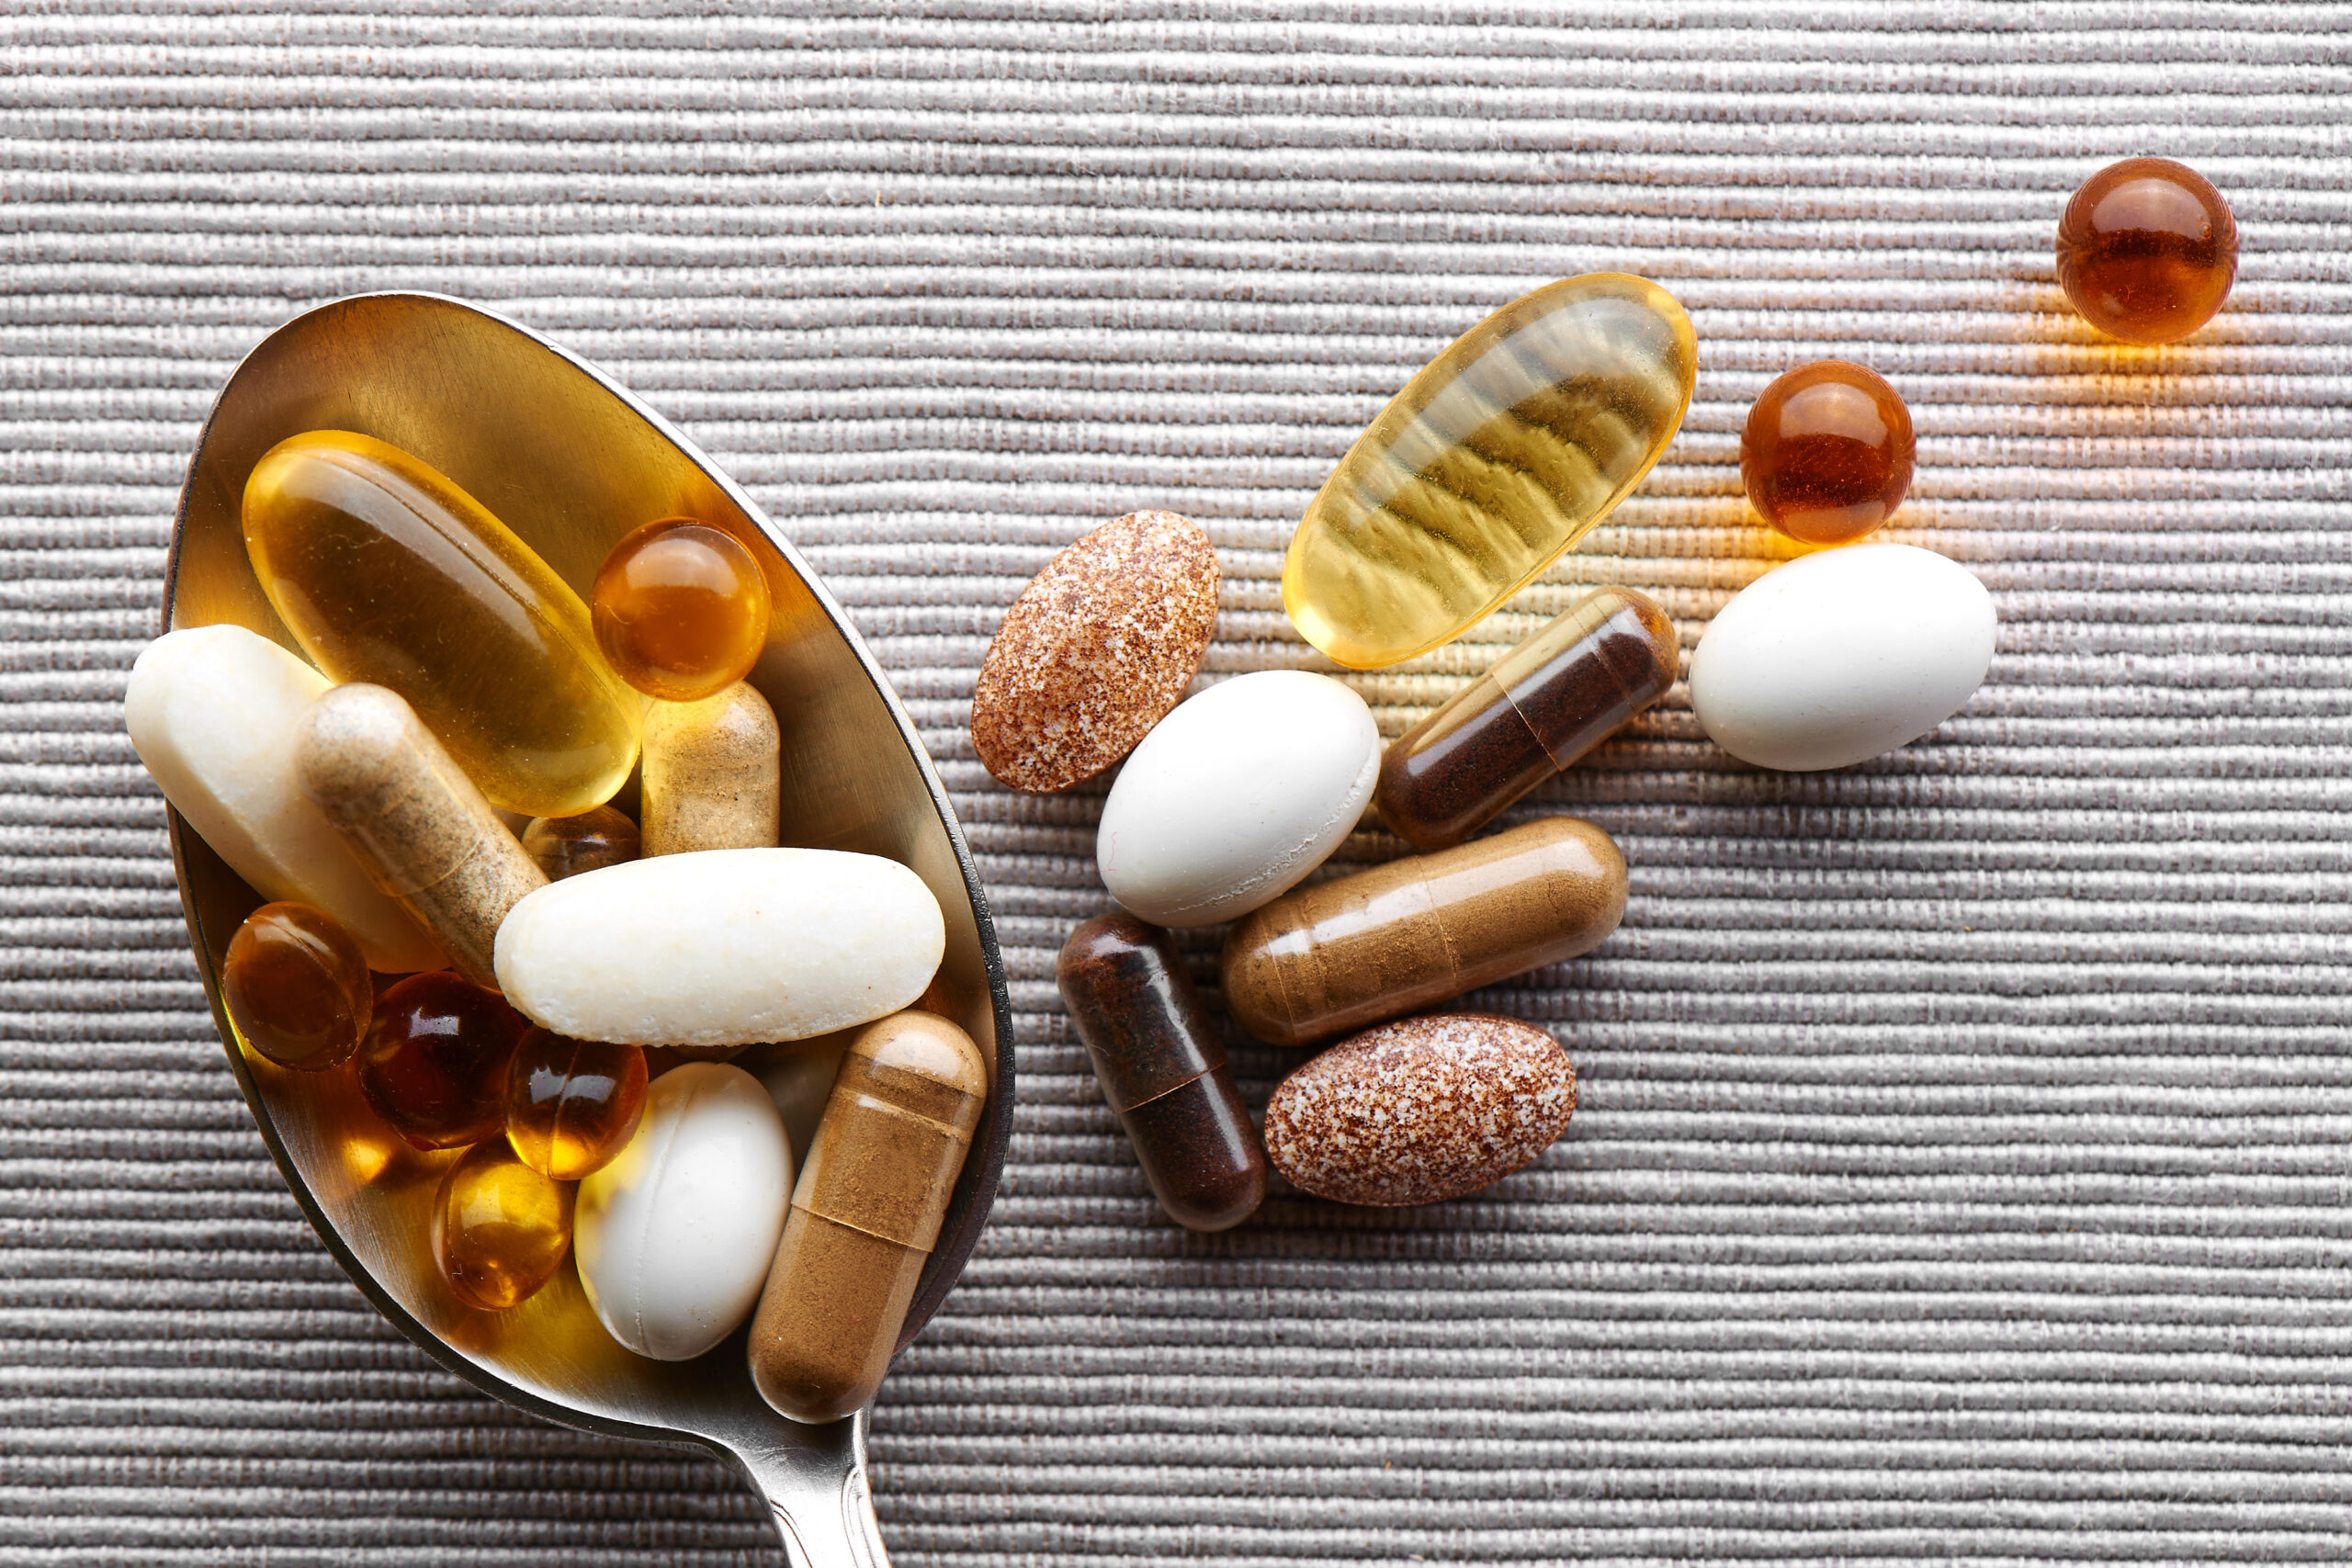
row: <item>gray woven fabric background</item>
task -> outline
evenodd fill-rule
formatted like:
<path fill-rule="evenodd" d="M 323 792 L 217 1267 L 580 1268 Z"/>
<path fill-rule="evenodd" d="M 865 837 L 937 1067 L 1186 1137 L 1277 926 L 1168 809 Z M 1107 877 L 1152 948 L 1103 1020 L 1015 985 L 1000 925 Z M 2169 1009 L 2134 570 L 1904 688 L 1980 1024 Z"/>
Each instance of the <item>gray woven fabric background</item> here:
<path fill-rule="evenodd" d="M 884 1533 L 908 1568 L 1132 1562 L 2339 1561 L 2352 1554 L 2352 788 L 2351 9 L 2287 5 L 1465 6 L 952 0 L 843 12 L 614 4 L 237 6 L 14 6 L 0 33 L 0 1560 L 27 1563 L 734 1564 L 769 1560 L 754 1507 L 712 1463 L 549 1427 L 476 1396 L 377 1319 L 306 1229 L 234 1094 L 188 961 L 155 797 L 120 732 L 123 673 L 154 628 L 174 494 L 209 400 L 247 347 L 305 304 L 387 286 L 451 292 L 515 315 L 613 369 L 745 480 L 847 603 L 926 733 L 989 880 L 1020 1014 L 1021 1104 L 1001 1200 L 963 1286 L 894 1374 L 873 1423 Z M 1275 583 L 1288 529 L 1330 464 L 1410 371 L 1492 308 L 1548 278 L 1605 267 L 1658 277 L 1688 304 L 1702 342 L 1696 402 L 1668 459 L 1591 543 L 1461 646 L 1357 682 L 1392 735 L 1589 581 L 1657 592 L 1685 637 L 1781 553 L 1739 497 L 1737 426 L 1772 374 L 1827 354 L 1868 361 L 1906 394 L 1919 428 L 1919 476 L 1893 536 L 1962 559 L 1994 590 L 2003 631 L 1986 687 L 1928 742 L 1832 776 L 1761 775 L 1705 743 L 1681 694 L 1538 799 L 1615 832 L 1634 869 L 1626 924 L 1599 953 L 1478 998 L 1554 1027 L 1583 1072 L 1584 1107 L 1543 1163 L 1467 1202 L 1388 1214 L 1279 1196 L 1242 1231 L 1198 1239 L 1159 1220 L 1059 1014 L 1050 960 L 1071 924 L 1104 904 L 1089 861 L 1100 794 L 1015 798 L 973 761 L 964 719 L 986 638 L 1028 574 L 1089 525 L 1144 504 L 1201 518 L 1228 574 L 1212 673 L 1317 663 L 1283 620 Z M 2067 194 L 2106 160 L 2145 152 L 2193 161 L 2235 204 L 2245 259 L 2226 312 L 2186 346 L 2141 352 L 2095 339 L 2055 288 L 2049 242 Z M 1252 1105 L 1297 1055 L 1236 1043 Z"/>

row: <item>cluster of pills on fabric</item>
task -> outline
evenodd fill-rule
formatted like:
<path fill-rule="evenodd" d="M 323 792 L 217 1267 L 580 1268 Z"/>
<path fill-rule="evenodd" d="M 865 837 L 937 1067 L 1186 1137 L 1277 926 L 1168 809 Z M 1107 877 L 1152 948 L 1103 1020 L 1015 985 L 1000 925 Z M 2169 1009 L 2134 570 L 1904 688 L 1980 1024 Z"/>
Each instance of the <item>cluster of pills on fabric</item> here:
<path fill-rule="evenodd" d="M 1139 513 L 1087 534 L 1037 573 L 992 639 L 972 710 L 975 751 L 1000 780 L 1028 792 L 1060 789 L 1126 759 L 1101 812 L 1095 863 L 1118 910 L 1084 921 L 1063 947 L 1056 977 L 1074 1031 L 1163 1211 L 1196 1231 L 1238 1224 L 1262 1196 L 1266 1157 L 1304 1190 L 1362 1203 L 1429 1202 L 1471 1191 L 1537 1156 L 1574 1111 L 1574 1072 L 1548 1035 L 1506 1020 L 1445 1014 L 1386 1021 L 1590 950 L 1613 931 L 1626 906 L 1627 865 L 1596 825 L 1556 816 L 1473 837 L 1667 694 L 1681 672 L 1678 632 L 1662 605 L 1626 587 L 1591 589 L 1384 748 L 1371 712 L 1341 681 L 1298 670 L 1240 674 L 1183 698 L 1207 642 L 1214 606 L 1176 585 L 1217 582 L 1204 532 L 1164 513 Z M 1342 667 L 1380 669 L 1444 644 L 1495 609 L 1600 522 L 1667 450 L 1691 400 L 1698 357 L 1690 319 L 1656 282 L 1601 273 L 1547 285 L 1496 311 L 1414 375 L 1334 468 L 1293 533 L 1282 574 L 1283 604 L 1303 639 Z M 1974 573 L 1927 548 L 1869 541 L 1905 504 L 1917 467 L 1917 435 L 1902 393 L 1868 366 L 1824 358 L 1780 373 L 1752 402 L 1740 434 L 1740 478 L 1757 518 L 1810 553 L 1759 578 L 1714 616 L 1691 656 L 1689 695 L 1701 727 L 1727 754 L 1762 767 L 1809 772 L 1860 762 L 1930 732 L 1963 707 L 1990 670 L 1996 629 L 1993 600 Z M 2218 191 L 2178 164 L 2134 158 L 2086 181 L 2058 225 L 2057 276 L 2069 300 L 2099 331 L 2135 344 L 2173 342 L 2211 320 L 2234 278 L 2236 229 Z M 1331 1045 L 1276 1089 L 1261 1143 L 1250 1137 L 1212 1016 L 1187 975 L 1170 931 L 1229 921 L 1217 964 L 1223 1010 L 1246 1032 L 1275 1045 Z M 1420 855 L 1309 882 L 1367 811 Z"/>

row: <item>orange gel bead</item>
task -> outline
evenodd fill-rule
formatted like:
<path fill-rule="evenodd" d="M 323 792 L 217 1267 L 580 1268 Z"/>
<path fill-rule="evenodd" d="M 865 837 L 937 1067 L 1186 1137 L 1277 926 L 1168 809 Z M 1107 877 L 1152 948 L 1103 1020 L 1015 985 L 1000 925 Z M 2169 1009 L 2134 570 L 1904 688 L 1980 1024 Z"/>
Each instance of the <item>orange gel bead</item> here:
<path fill-rule="evenodd" d="M 503 1140 L 491 1140 L 475 1146 L 444 1175 L 434 1212 L 433 1244 L 436 1261 L 455 1293 L 468 1304 L 484 1311 L 504 1311 L 526 1301 L 554 1276 L 571 1243 L 575 1194 L 571 1184 L 552 1179 L 520 1162 Z"/>
<path fill-rule="evenodd" d="M 599 807 L 571 817 L 533 819 L 521 838 L 522 847 L 551 882 L 640 858 L 640 829 L 625 814 L 610 807 Z"/>
<path fill-rule="evenodd" d="M 379 1115 L 413 1147 L 429 1150 L 461 1146 L 497 1137 L 504 1129 L 508 1066 L 526 1023 L 496 993 L 471 984 L 448 970 L 411 976 L 376 998 L 375 1019 L 359 1062 L 362 1093 Z"/>
<path fill-rule="evenodd" d="M 2056 233 L 2056 266 L 2059 282 L 2077 311 L 2097 329 L 2130 343 L 2151 345 L 2173 342 L 2199 329 L 2219 309 L 2234 283 L 2238 237 L 2231 209 L 2217 188 L 2194 171 L 2171 160 L 2137 157 L 2109 165 L 2087 179 L 2068 203 Z"/>
<path fill-rule="evenodd" d="M 575 1181 L 602 1168 L 619 1153 L 638 1128 L 650 1077 L 644 1053 L 639 1046 L 580 1041 L 532 1029 L 518 1046 L 508 1075 L 506 1135 L 517 1156 L 528 1167 L 558 1180 Z"/>
<path fill-rule="evenodd" d="M 611 668 L 636 689 L 659 699 L 687 703 L 713 695 L 747 675 L 765 643 L 772 603 L 764 579 L 748 549 L 730 535 L 693 519 L 681 517 L 650 522 L 620 540 L 599 569 L 591 595 L 595 638 Z"/>
<path fill-rule="evenodd" d="M 1769 524 L 1789 537 L 1815 546 L 1847 544 L 1875 532 L 1899 506 L 1914 473 L 1915 431 L 1903 399 L 1883 378 L 1858 364 L 1827 359 L 1801 366 L 1772 381 L 1751 407 L 1741 438 L 1741 477 L 1749 501 Z"/>
<path fill-rule="evenodd" d="M 230 942 L 221 973 L 221 999 L 237 1032 L 256 1053 L 280 1066 L 299 1071 L 329 1070 L 350 1058 L 368 1032 L 373 1008 L 373 983 L 359 948 L 338 922 L 322 911 L 301 903 L 266 904 L 248 917 Z"/>

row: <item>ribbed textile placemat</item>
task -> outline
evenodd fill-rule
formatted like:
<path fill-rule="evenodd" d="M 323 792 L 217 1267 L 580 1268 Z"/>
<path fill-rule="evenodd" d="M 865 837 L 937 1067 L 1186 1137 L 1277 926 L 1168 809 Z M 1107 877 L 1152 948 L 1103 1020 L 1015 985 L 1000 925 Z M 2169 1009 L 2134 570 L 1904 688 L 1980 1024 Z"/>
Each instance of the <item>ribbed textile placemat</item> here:
<path fill-rule="evenodd" d="M 548 1427 L 475 1395 L 376 1318 L 300 1221 L 231 1085 L 186 952 L 160 810 L 120 729 L 124 671 L 154 628 L 174 494 L 209 399 L 250 344 L 305 305 L 371 288 L 441 290 L 506 310 L 612 369 L 746 481 L 846 602 L 925 731 L 986 872 L 1014 983 L 1022 1095 L 1002 1198 L 967 1278 L 888 1384 L 873 1426 L 884 1534 L 908 1568 L 1130 1563 L 2339 1561 L 2352 1553 L 2352 1061 L 2346 1052 L 2352 745 L 2351 8 L 2188 4 L 1460 6 L 959 0 L 851 8 L 601 5 L 19 5 L 0 18 L 0 1560 L 21 1564 L 730 1564 L 771 1560 L 754 1507 L 712 1463 Z M 1411 371 L 1490 309 L 1548 278 L 1603 268 L 1656 276 L 1688 304 L 1702 342 L 1696 402 L 1668 459 L 1588 546 L 1462 645 L 1357 683 L 1392 735 L 1590 581 L 1659 595 L 1685 637 L 1781 553 L 1739 497 L 1737 427 L 1773 374 L 1825 355 L 1867 361 L 1909 399 L 1919 477 L 1891 536 L 1962 560 L 1994 591 L 2003 629 L 1987 685 L 1928 741 L 1838 774 L 1763 775 L 1706 744 L 1681 693 L 1532 804 L 1601 822 L 1633 863 L 1629 916 L 1600 953 L 1477 998 L 1553 1027 L 1583 1073 L 1583 1109 L 1541 1165 L 1466 1202 L 1392 1214 L 1279 1197 L 1240 1232 L 1199 1239 L 1159 1220 L 1057 1007 L 1050 961 L 1072 924 L 1105 904 L 1090 861 L 1100 794 L 1018 798 L 977 766 L 964 724 L 985 641 L 1027 575 L 1087 526 L 1144 504 L 1202 519 L 1228 574 L 1210 673 L 1317 664 L 1279 613 L 1280 549 L 1328 467 Z M 2245 244 L 2226 311 L 2187 345 L 2144 352 L 2095 338 L 2054 287 L 2050 239 L 2067 194 L 2107 160 L 2148 152 L 2190 161 L 2229 194 Z M 1253 1107 L 1297 1055 L 1236 1044 Z"/>

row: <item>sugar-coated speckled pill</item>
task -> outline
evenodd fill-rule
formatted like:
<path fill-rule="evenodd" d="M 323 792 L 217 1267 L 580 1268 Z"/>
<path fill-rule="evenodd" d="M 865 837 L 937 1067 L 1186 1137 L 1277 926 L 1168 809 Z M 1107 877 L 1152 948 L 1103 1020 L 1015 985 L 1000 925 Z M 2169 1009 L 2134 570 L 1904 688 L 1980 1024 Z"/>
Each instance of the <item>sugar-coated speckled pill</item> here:
<path fill-rule="evenodd" d="M 990 643 L 973 695 L 971 731 L 977 754 L 994 777 L 1016 789 L 1056 792 L 1100 773 L 1122 758 L 1182 699 L 1204 656 L 1216 616 L 1219 568 L 1211 542 L 1200 526 L 1173 513 L 1143 510 L 1093 529 L 1054 558 L 1023 591 Z"/>
<path fill-rule="evenodd" d="M 1291 1073 L 1277 1087 L 1268 1104 L 1264 1136 L 1269 1157 L 1284 1177 L 1307 1192 L 1353 1204 L 1400 1205 L 1440 1201 L 1471 1193 L 1533 1161 L 1566 1128 L 1577 1105 L 1576 1074 L 1565 1052 L 1546 1032 L 1514 1020 L 1478 1013 L 1406 1018 L 1337 1043 Z"/>

